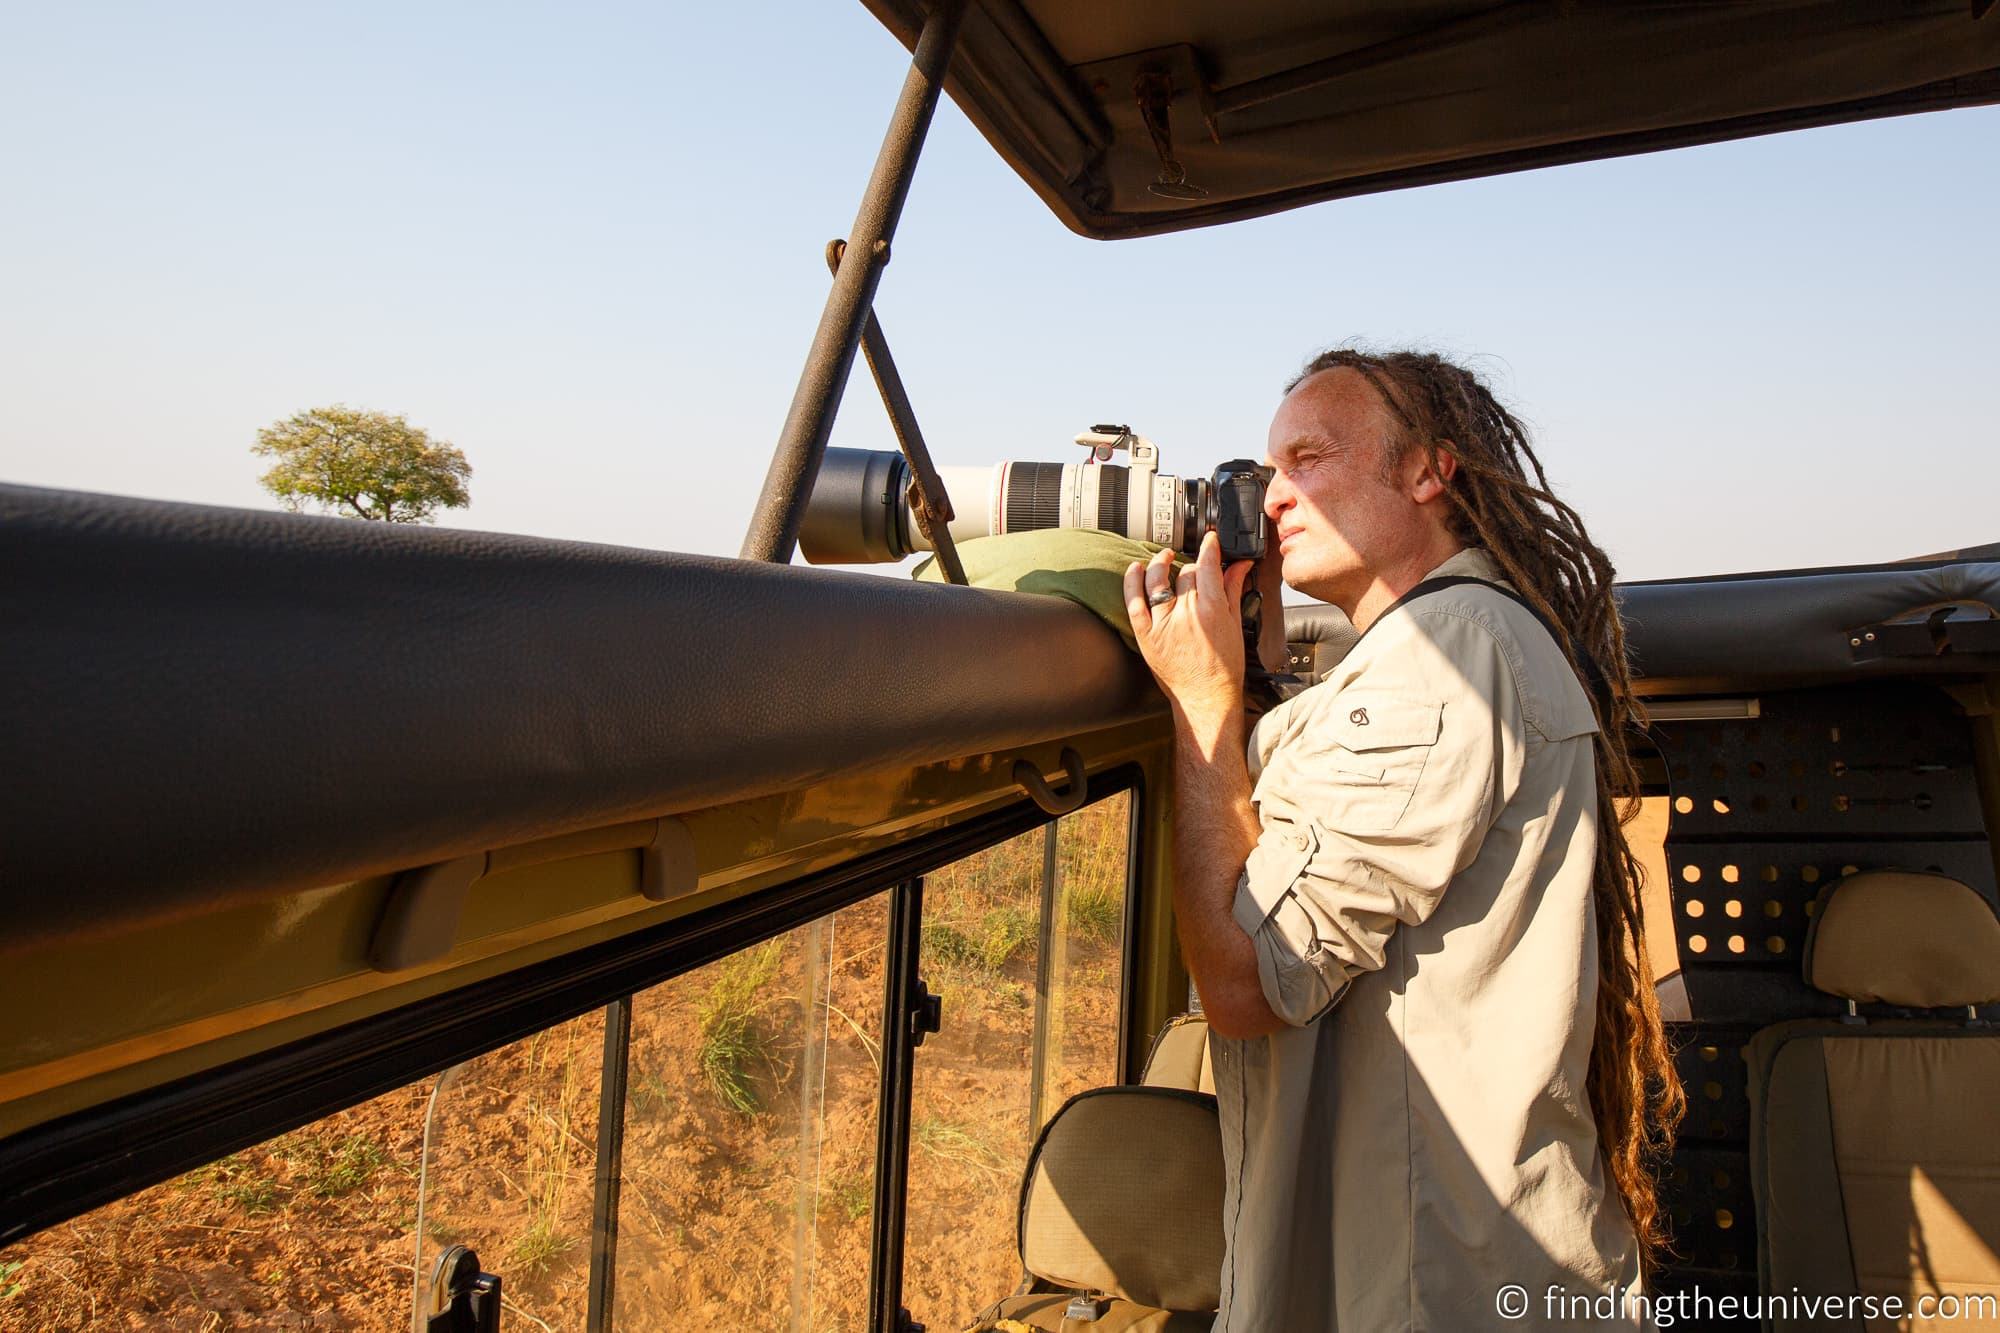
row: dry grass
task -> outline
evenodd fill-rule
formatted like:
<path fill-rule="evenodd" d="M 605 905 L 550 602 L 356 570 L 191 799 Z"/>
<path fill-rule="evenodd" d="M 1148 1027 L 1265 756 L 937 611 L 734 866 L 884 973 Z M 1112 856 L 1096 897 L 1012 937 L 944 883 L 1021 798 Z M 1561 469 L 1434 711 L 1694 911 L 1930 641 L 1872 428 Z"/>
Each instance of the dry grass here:
<path fill-rule="evenodd" d="M 508 1268 L 524 1285 L 541 1279 L 580 1242 L 566 1217 L 573 1190 L 587 1194 L 593 1185 L 595 1146 L 578 1132 L 579 1113 L 596 1100 L 600 1047 L 573 1023 L 529 1038 L 528 1065 L 532 1072 L 522 1085 L 527 1134 L 519 1183 L 530 1204 L 528 1219 L 506 1247 Z"/>
<path fill-rule="evenodd" d="M 701 1001 L 698 1010 L 701 1068 L 710 1086 L 725 1105 L 742 1114 L 753 1115 L 762 1107 L 751 1078 L 753 1065 L 772 1065 L 771 1039 L 758 1020 L 769 999 L 764 992 L 776 975 L 781 958 L 782 940 L 772 940 L 720 962 L 720 974 Z"/>
<path fill-rule="evenodd" d="M 1000 1179 L 1007 1164 L 1005 1156 L 972 1126 L 937 1115 L 926 1115 L 912 1126 L 912 1138 L 916 1148 L 942 1161 L 960 1164 L 996 1182 Z"/>

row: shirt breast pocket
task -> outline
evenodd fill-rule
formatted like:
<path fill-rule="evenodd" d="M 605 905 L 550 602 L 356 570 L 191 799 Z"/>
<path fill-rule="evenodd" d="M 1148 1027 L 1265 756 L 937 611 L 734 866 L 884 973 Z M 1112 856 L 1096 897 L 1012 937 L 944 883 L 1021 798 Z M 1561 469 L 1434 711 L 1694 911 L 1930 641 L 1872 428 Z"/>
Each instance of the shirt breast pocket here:
<path fill-rule="evenodd" d="M 1442 703 L 1380 690 L 1347 690 L 1331 701 L 1331 726 L 1336 744 L 1324 764 L 1329 788 L 1327 814 L 1334 827 L 1357 833 L 1388 832 L 1403 819 L 1441 733 Z"/>

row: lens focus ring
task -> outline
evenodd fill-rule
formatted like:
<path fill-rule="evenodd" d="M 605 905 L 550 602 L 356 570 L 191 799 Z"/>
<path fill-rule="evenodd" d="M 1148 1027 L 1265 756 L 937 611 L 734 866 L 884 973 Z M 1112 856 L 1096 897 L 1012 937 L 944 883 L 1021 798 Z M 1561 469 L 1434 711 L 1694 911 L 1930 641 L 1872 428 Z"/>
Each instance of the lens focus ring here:
<path fill-rule="evenodd" d="M 1009 464 L 1006 484 L 1003 531 L 1013 532 L 1053 528 L 1060 525 L 1064 464 L 1028 462 Z"/>

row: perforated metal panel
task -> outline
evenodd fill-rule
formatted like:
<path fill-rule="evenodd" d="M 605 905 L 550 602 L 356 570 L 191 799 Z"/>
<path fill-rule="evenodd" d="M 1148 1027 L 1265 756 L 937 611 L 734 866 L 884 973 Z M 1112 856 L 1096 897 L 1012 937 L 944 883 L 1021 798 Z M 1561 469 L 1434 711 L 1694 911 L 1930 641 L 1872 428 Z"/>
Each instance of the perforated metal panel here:
<path fill-rule="evenodd" d="M 1760 717 L 1666 723 L 1655 727 L 1675 787 L 1677 838 L 1740 837 L 1748 830 L 1767 835 L 1908 836 L 1921 832 L 1949 832 L 1968 837 L 1984 837 L 1966 720 L 1947 694 L 1925 685 L 1887 683 L 1760 696 Z"/>
<path fill-rule="evenodd" d="M 1674 1157 L 1661 1182 L 1661 1204 L 1667 1211 L 1675 1252 L 1659 1284 L 1667 1290 L 1696 1285 L 1720 1295 L 1719 1277 L 1738 1283 L 1755 1283 L 1757 1252 L 1754 1197 L 1750 1186 L 1746 1070 L 1741 1054 L 1754 1029 L 1721 1025 L 1677 1024 L 1669 1034 L 1676 1044 L 1675 1062 L 1689 1103 Z"/>
<path fill-rule="evenodd" d="M 1676 1026 L 1675 1035 L 1678 1039 L 1675 1060 L 1688 1100 L 1687 1114 L 1679 1131 L 1682 1143 L 1733 1147 L 1747 1151 L 1748 1135 L 1747 1071 L 1741 1055 L 1755 1029 L 1685 1023 Z"/>
<path fill-rule="evenodd" d="M 1758 718 L 1670 723 L 1654 729 L 1669 775 L 1672 803 L 1666 855 L 1672 886 L 1674 929 L 1693 1016 L 1699 1021 L 1760 1024 L 1837 1008 L 1805 986 L 1798 968 L 1813 898 L 1832 879 L 1860 868 L 1936 869 L 1963 879 L 1993 900 L 1994 876 L 1979 801 L 1969 727 L 1950 697 L 1927 685 L 1886 684 L 1763 695 Z"/>
<path fill-rule="evenodd" d="M 1677 1154 L 1669 1176 L 1667 1202 L 1676 1243 L 1688 1268 L 1755 1275 L 1757 1262 L 1754 1198 L 1745 1154 L 1731 1151 L 1693 1147 Z"/>
<path fill-rule="evenodd" d="M 1930 686 L 1891 683 L 1760 695 L 1760 717 L 1660 724 L 1655 730 L 1672 797 L 1666 849 L 1674 927 L 1693 1022 L 1669 1026 L 1689 1107 L 1662 1191 L 1677 1251 L 1655 1280 L 1659 1290 L 1755 1291 L 1758 1229 L 1750 1177 L 1747 1077 L 1741 1050 L 1759 1028 L 1785 1019 L 1841 1011 L 1841 1002 L 1812 990 L 1802 981 L 1801 958 L 1816 895 L 1836 877 L 1864 868 L 1940 869 L 1995 899 L 1993 864 L 1980 808 L 1969 724 L 1948 696 Z"/>
<path fill-rule="evenodd" d="M 1920 846 L 1874 842 L 1803 843 L 1793 842 L 1747 842 L 1716 845 L 1693 843 L 1670 847 L 1669 860 L 1674 879 L 1675 935 L 1684 967 L 1748 962 L 1777 964 L 1797 970 L 1816 896 L 1830 881 L 1864 867 L 1879 869 L 1888 853 L 1901 868 L 1939 871 L 1979 886 L 1991 878 L 1991 861 L 1984 841 L 1928 842 Z"/>

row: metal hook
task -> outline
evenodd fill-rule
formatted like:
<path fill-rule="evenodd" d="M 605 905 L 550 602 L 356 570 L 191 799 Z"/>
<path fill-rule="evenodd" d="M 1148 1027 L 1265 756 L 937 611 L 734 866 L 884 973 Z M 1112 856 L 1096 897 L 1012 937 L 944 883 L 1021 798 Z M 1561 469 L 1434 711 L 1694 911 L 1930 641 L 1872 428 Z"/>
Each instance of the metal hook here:
<path fill-rule="evenodd" d="M 1050 815 L 1062 815 L 1078 809 L 1084 802 L 1087 792 L 1087 783 L 1082 755 L 1070 745 L 1061 749 L 1061 763 L 1069 784 L 1067 792 L 1057 795 L 1036 766 L 1024 759 L 1015 761 L 1013 777 L 1041 810 Z"/>

